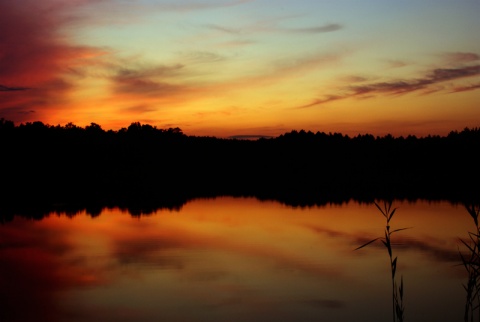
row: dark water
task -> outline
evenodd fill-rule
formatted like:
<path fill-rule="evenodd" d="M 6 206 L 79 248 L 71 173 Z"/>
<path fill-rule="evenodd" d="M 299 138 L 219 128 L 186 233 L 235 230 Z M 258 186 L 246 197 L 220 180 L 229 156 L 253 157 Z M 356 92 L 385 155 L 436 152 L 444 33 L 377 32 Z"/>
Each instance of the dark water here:
<path fill-rule="evenodd" d="M 385 226 L 384 219 L 374 205 L 349 204 L 307 209 L 294 209 L 275 202 L 261 202 L 255 199 L 218 198 L 188 202 L 180 211 L 159 211 L 152 215 L 138 218 L 117 209 L 107 210 L 95 218 L 82 214 L 70 218 L 63 215 L 52 215 L 37 221 L 16 217 L 13 221 L 0 225 L 0 321 L 349 321 L 391 321 L 391 285 L 389 261 L 386 249 L 379 242 L 357 251 L 352 250 L 372 238 L 382 236 Z M 394 235 L 394 252 L 398 257 L 398 274 L 403 275 L 405 286 L 406 321 L 463 321 L 466 274 L 460 263 L 458 250 L 463 248 L 458 238 L 466 238 L 474 226 L 464 207 L 443 203 L 418 202 L 411 204 L 398 202 L 393 205 L 399 208 L 392 222 L 393 228 L 414 227 Z"/>

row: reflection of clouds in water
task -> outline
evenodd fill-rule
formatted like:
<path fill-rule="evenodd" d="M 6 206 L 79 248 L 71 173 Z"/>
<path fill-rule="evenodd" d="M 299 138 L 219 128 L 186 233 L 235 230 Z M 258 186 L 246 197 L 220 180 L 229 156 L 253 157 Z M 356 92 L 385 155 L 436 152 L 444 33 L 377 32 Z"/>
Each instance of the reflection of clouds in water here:
<path fill-rule="evenodd" d="M 428 240 L 426 241 L 416 238 L 408 238 L 395 236 L 393 240 L 392 246 L 395 248 L 405 250 L 417 251 L 427 256 L 431 259 L 437 262 L 459 262 L 459 256 L 458 249 L 447 248 L 440 245 L 432 245 Z M 352 245 L 361 245 L 371 240 L 371 238 L 366 238 L 362 236 L 357 236 L 352 243 Z M 374 247 L 383 249 L 386 247 L 379 241 L 369 245 L 370 247 Z"/>
<path fill-rule="evenodd" d="M 213 268 L 209 270 L 202 269 L 204 270 L 191 271 L 187 272 L 186 272 L 182 275 L 182 279 L 187 280 L 185 281 L 202 282 L 212 282 L 219 281 L 227 277 L 228 277 L 229 273 L 225 270 L 218 270 L 214 268 Z"/>
<path fill-rule="evenodd" d="M 426 255 L 438 262 L 453 262 L 458 263 L 459 257 L 458 249 L 451 249 L 443 248 L 440 246 L 433 245 L 427 241 L 425 241 L 418 239 L 413 239 L 399 238 L 397 243 L 401 244 L 400 248 L 404 249 L 420 251 L 421 253 Z"/>
<path fill-rule="evenodd" d="M 144 237 L 133 235 L 129 238 L 121 238 L 113 241 L 113 255 L 120 264 L 136 264 L 164 268 L 186 269 L 187 259 L 191 260 L 186 253 L 191 250 L 202 250 L 205 261 L 216 252 L 221 251 L 268 262 L 270 266 L 292 269 L 313 275 L 329 278 L 345 278 L 343 269 L 336 267 L 324 262 L 319 263 L 307 252 L 295 252 L 286 250 L 272 242 L 263 244 L 253 243 L 247 239 L 235 240 L 228 235 L 222 236 L 205 235 L 199 232 L 178 230 L 173 232 L 162 232 L 154 233 L 143 231 Z M 218 263 L 230 268 L 233 263 Z M 209 271 L 210 277 L 215 274 Z M 214 271 L 218 271 L 217 267 Z"/>
<path fill-rule="evenodd" d="M 377 228 L 369 230 L 370 222 L 363 216 L 351 218 L 347 211 L 358 212 L 356 206 L 329 209 L 295 210 L 280 208 L 274 204 L 252 201 L 244 208 L 245 203 L 224 203 L 223 208 L 220 200 L 193 203 L 182 209 L 181 216 L 173 215 L 132 218 L 126 214 L 106 215 L 93 219 L 86 216 L 78 216 L 74 219 L 52 216 L 36 222 L 18 219 L 0 227 L 0 265 L 0 290 L 0 298 L 6 298 L 7 309 L 0 313 L 0 322 L 24 309 L 25 301 L 30 302 L 30 312 L 21 312 L 18 319 L 11 321 L 51 321 L 67 312 L 74 321 L 98 320 L 103 321 L 211 320 L 248 321 L 253 319 L 264 321 L 315 321 L 320 317 L 327 321 L 354 320 L 340 317 L 345 314 L 358 314 L 356 303 L 367 307 L 384 293 L 379 292 L 379 284 L 370 267 L 379 256 L 382 262 L 379 270 L 383 269 L 383 255 L 353 251 L 366 237 L 356 230 L 376 232 Z M 410 239 L 420 231 L 416 229 L 404 234 L 399 233 L 395 241 L 401 243 L 398 247 L 400 251 L 411 250 L 425 254 L 426 261 L 437 260 L 439 268 L 452 266 L 451 261 L 458 262 L 458 252 L 441 233 L 437 239 L 422 235 L 420 239 Z M 402 265 L 408 265 L 412 274 L 423 268 L 411 266 L 401 254 Z M 409 289 L 416 288 L 415 277 L 409 276 Z M 433 282 L 421 276 L 421 285 Z M 384 246 L 379 242 L 375 247 L 384 252 Z M 452 280 L 461 288 L 462 280 Z M 230 213 L 237 208 L 242 208 L 236 213 Z M 456 295 L 448 293 L 449 300 Z M 379 236 L 383 228 L 379 223 Z M 43 317 L 34 319 L 39 313 Z"/>
<path fill-rule="evenodd" d="M 117 240 L 114 245 L 112 256 L 122 265 L 137 264 L 141 264 L 161 268 L 169 268 L 182 269 L 185 265 L 185 263 L 181 256 L 173 255 L 170 250 L 183 248 L 187 245 L 180 240 L 172 239 L 167 236 L 159 236 L 154 238 L 138 238 Z"/>
<path fill-rule="evenodd" d="M 311 299 L 313 300 L 308 300 L 301 302 L 303 303 L 316 308 L 323 309 L 325 308 L 330 309 L 342 309 L 346 307 L 346 303 L 343 301 L 336 300 L 332 299 Z"/>
<path fill-rule="evenodd" d="M 459 262 L 459 255 L 458 250 L 444 245 L 446 244 L 444 241 L 436 245 L 432 244 L 432 241 L 441 242 L 429 237 L 423 237 L 426 239 L 414 237 L 415 238 L 401 236 L 401 231 L 393 236 L 393 247 L 399 249 L 417 251 L 428 256 L 428 257 L 437 262 Z M 375 236 L 363 236 L 342 231 L 330 229 L 318 226 L 308 225 L 304 226 L 317 234 L 347 241 L 352 245 L 352 249 L 365 244 L 375 238 Z M 384 249 L 385 247 L 380 240 L 369 245 L 369 247 L 374 247 Z M 456 245 L 454 242 L 452 245 Z"/>
<path fill-rule="evenodd" d="M 70 254 L 75 252 L 75 247 L 68 237 L 68 231 L 56 230 L 44 225 L 40 222 L 33 222 L 16 218 L 15 224 L 0 225 L 0 297 L 2 301 L 2 310 L 0 310 L 0 321 L 56 321 L 61 314 L 60 311 L 58 293 L 76 287 L 98 285 L 102 283 L 101 277 L 86 270 L 85 261 L 80 258 L 73 257 L 67 260 Z"/>

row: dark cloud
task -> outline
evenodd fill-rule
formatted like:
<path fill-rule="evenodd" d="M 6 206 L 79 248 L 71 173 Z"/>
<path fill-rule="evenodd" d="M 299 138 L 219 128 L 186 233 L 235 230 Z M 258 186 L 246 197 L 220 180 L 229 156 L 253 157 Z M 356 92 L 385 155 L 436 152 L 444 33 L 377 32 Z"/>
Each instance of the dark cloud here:
<path fill-rule="evenodd" d="M 479 84 L 475 84 L 466 86 L 453 87 L 455 88 L 452 90 L 452 93 L 462 92 L 475 90 L 480 89 L 480 83 Z"/>
<path fill-rule="evenodd" d="M 34 121 L 48 113 L 52 109 L 51 105 L 56 104 L 60 105 L 68 99 L 64 96 L 72 89 L 72 85 L 68 82 L 60 78 L 54 78 L 43 81 L 39 88 L 36 87 L 23 90 L 8 91 L 8 92 L 0 95 L 0 117 L 18 122 Z M 35 118 L 33 116 L 35 112 Z"/>
<path fill-rule="evenodd" d="M 154 81 L 135 78 L 120 78 L 114 78 L 114 89 L 116 93 L 123 94 L 145 95 L 168 96 L 176 93 L 180 91 L 179 86 L 173 85 L 168 83 L 156 82 Z"/>
<path fill-rule="evenodd" d="M 401 94 L 405 94 L 414 91 L 425 88 L 430 82 L 422 80 L 417 81 L 409 82 L 404 81 L 390 82 L 383 82 L 364 85 L 354 86 L 349 87 L 350 92 L 354 96 L 363 95 L 373 93 Z"/>
<path fill-rule="evenodd" d="M 463 52 L 455 52 L 451 53 L 446 53 L 443 55 L 446 60 L 453 63 L 465 63 L 472 62 L 480 60 L 480 55 L 476 54 L 477 53 Z"/>
<path fill-rule="evenodd" d="M 480 65 L 475 66 L 470 66 L 459 68 L 446 69 L 442 68 L 436 69 L 430 72 L 428 76 L 420 79 L 409 81 L 384 82 L 348 87 L 351 91 L 350 96 L 354 96 L 372 93 L 403 94 L 419 90 L 424 89 L 428 86 L 438 83 L 451 80 L 480 75 Z"/>
<path fill-rule="evenodd" d="M 228 27 L 215 24 L 205 24 L 204 27 L 210 29 L 219 31 L 230 34 L 241 34 L 247 32 L 271 31 L 275 31 L 291 33 L 300 33 L 311 34 L 324 33 L 336 31 L 343 29 L 342 25 L 334 23 L 320 26 L 307 27 L 303 28 L 282 28 L 277 26 L 272 22 L 263 22 L 265 23 L 257 24 L 247 27 L 241 29 Z"/>
<path fill-rule="evenodd" d="M 22 91 L 27 90 L 30 88 L 20 87 L 10 87 L 3 85 L 0 84 L 0 92 L 3 91 L 7 92 L 10 91 Z"/>
<path fill-rule="evenodd" d="M 169 66 L 164 65 L 158 66 L 150 66 L 142 67 L 134 68 L 136 67 L 128 68 L 120 68 L 117 73 L 117 77 L 130 78 L 135 78 L 158 77 L 163 77 L 174 76 L 178 75 L 179 71 L 185 67 L 179 63 L 175 65 Z"/>
<path fill-rule="evenodd" d="M 312 33 L 310 34 L 323 33 L 337 31 L 343 28 L 343 26 L 339 24 L 327 24 L 327 25 L 311 27 L 303 28 L 297 28 L 285 29 L 285 31 L 296 33 Z"/>
<path fill-rule="evenodd" d="M 117 71 L 116 75 L 110 78 L 113 85 L 114 92 L 120 94 L 131 94 L 145 96 L 154 95 L 160 97 L 169 96 L 183 91 L 184 87 L 169 81 L 179 75 L 179 71 L 185 66 L 181 65 L 174 65 L 172 66 L 159 66 L 135 68 L 122 68 Z"/>
<path fill-rule="evenodd" d="M 320 99 L 317 99 L 312 102 L 298 107 L 299 108 L 307 108 L 315 106 L 324 104 L 330 102 L 343 99 L 346 97 L 339 95 L 329 95 L 324 98 Z"/>
<path fill-rule="evenodd" d="M 432 88 L 443 82 L 456 80 L 469 77 L 480 76 L 480 65 L 473 66 L 465 66 L 457 68 L 438 68 L 431 71 L 425 76 L 421 78 L 409 80 L 402 80 L 387 82 L 368 83 L 359 85 L 347 86 L 341 89 L 344 93 L 339 95 L 328 95 L 323 98 L 316 99 L 310 103 L 297 107 L 302 108 L 312 107 L 337 100 L 349 98 L 358 98 L 373 97 L 378 94 L 391 95 L 402 95 L 420 90 L 424 90 L 423 94 L 428 94 L 436 92 L 442 89 Z M 458 87 L 454 92 L 479 89 L 479 86 L 473 85 L 474 86 Z"/>
<path fill-rule="evenodd" d="M 33 110 L 27 110 L 25 111 L 20 111 L 17 113 L 24 114 L 28 114 L 37 113 Z"/>
<path fill-rule="evenodd" d="M 16 104 L 11 104 L 4 108 L 0 108 L 0 117 L 9 120 L 13 120 L 16 122 L 22 122 L 31 121 L 32 116 L 35 115 L 36 112 L 31 105 L 35 105 L 34 102 L 29 100 L 28 103 L 24 104 L 20 103 Z M 2 101 L 9 101 L 7 100 L 3 100 L 0 94 L 0 106 L 2 103 Z M 18 92 L 13 92 L 16 93 Z"/>
<path fill-rule="evenodd" d="M 467 77 L 480 75 L 480 65 L 476 65 L 474 66 L 470 66 L 458 68 L 442 69 L 442 68 L 434 70 L 429 77 L 423 80 L 425 82 L 430 82 L 431 84 L 444 81 Z"/>

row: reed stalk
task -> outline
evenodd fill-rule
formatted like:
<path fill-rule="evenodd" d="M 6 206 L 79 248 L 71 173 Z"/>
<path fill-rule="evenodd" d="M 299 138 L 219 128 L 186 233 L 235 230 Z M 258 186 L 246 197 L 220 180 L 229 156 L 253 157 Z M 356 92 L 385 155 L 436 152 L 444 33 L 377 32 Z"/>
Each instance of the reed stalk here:
<path fill-rule="evenodd" d="M 397 261 L 398 257 L 393 255 L 392 242 L 391 236 L 395 233 L 410 228 L 403 228 L 391 230 L 390 222 L 398 208 L 392 208 L 392 201 L 388 202 L 384 201 L 383 208 L 375 201 L 375 205 L 385 218 L 386 220 L 385 237 L 378 237 L 370 241 L 355 249 L 358 250 L 378 240 L 380 240 L 387 249 L 389 256 L 391 273 L 392 287 L 392 318 L 393 322 L 404 322 L 405 313 L 405 307 L 403 301 L 404 290 L 403 277 L 402 275 L 400 279 L 400 284 L 399 286 L 396 279 L 397 267 Z"/>
<path fill-rule="evenodd" d="M 466 292 L 466 298 L 464 316 L 464 322 L 474 321 L 475 310 L 478 310 L 480 306 L 480 229 L 479 225 L 480 207 L 473 204 L 464 206 L 473 220 L 475 225 L 475 232 L 468 232 L 469 238 L 468 240 L 459 239 L 467 248 L 467 254 L 463 254 L 459 251 L 462 263 L 468 273 L 467 283 L 463 285 Z M 480 322 L 480 310 L 478 313 L 478 319 Z"/>

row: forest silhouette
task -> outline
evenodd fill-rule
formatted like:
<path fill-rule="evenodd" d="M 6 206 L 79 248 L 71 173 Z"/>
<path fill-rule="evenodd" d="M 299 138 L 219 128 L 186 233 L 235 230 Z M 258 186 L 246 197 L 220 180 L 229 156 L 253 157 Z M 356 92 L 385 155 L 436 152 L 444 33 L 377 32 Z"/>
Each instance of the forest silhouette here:
<path fill-rule="evenodd" d="M 70 123 L 64 126 L 53 126 L 38 122 L 16 125 L 11 121 L 0 119 L 1 167 L 2 171 L 0 207 L 4 213 L 21 212 L 29 213 L 28 209 L 66 207 L 70 210 L 88 208 L 92 215 L 99 213 L 102 207 L 115 206 L 138 209 L 140 213 L 163 207 L 177 208 L 192 198 L 223 196 L 252 196 L 263 200 L 274 199 L 293 206 L 313 206 L 331 202 L 340 203 L 353 199 L 372 203 L 375 199 L 410 199 L 447 200 L 457 202 L 469 202 L 480 197 L 480 173 L 479 166 L 480 128 L 451 131 L 447 136 L 405 137 L 362 135 L 351 137 L 338 133 L 292 131 L 273 138 L 261 138 L 257 140 L 224 139 L 212 137 L 186 136 L 180 128 L 159 129 L 153 126 L 136 122 L 117 131 L 105 130 L 95 122 L 83 128 Z"/>

